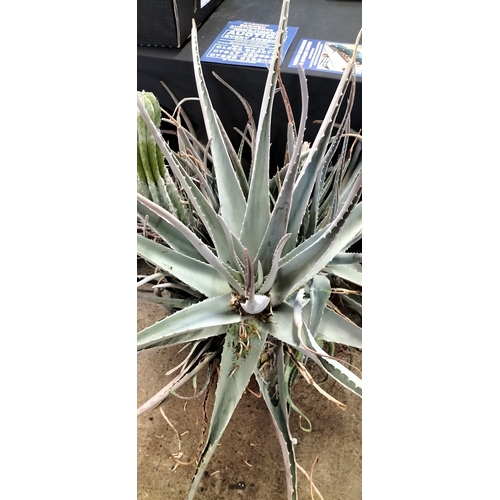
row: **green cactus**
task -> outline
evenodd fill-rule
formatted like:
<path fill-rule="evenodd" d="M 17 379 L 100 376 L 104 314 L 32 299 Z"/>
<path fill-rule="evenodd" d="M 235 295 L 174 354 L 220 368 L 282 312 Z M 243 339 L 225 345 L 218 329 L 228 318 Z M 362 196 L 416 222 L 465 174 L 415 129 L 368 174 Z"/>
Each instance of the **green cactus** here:
<path fill-rule="evenodd" d="M 139 111 L 137 117 L 137 170 L 139 193 L 146 197 L 171 213 L 183 222 L 187 222 L 186 212 L 184 206 L 183 199 L 165 166 L 163 153 L 148 129 Z M 138 96 L 143 103 L 148 114 L 157 129 L 161 126 L 161 109 L 158 100 L 151 92 L 138 92 Z"/>

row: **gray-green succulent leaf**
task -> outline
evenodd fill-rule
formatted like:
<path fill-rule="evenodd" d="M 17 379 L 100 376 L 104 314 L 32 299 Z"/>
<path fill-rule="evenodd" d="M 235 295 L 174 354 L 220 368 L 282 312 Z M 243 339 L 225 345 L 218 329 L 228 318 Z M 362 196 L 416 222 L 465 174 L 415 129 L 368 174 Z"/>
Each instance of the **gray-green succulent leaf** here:
<path fill-rule="evenodd" d="M 220 375 L 215 397 L 215 401 L 206 443 L 201 453 L 199 461 L 188 496 L 188 500 L 193 500 L 199 483 L 207 466 L 238 403 L 255 369 L 268 334 L 264 331 L 257 332 L 253 330 L 249 331 L 248 336 L 244 341 L 248 343 L 242 347 L 239 342 L 239 323 L 229 329 L 225 339 L 220 366 Z"/>
<path fill-rule="evenodd" d="M 137 344 L 138 350 L 156 346 L 169 338 L 177 337 L 181 334 L 209 327 L 217 327 L 234 323 L 240 321 L 240 314 L 236 312 L 230 304 L 231 298 L 231 294 L 226 294 L 199 302 L 181 310 L 159 321 L 153 325 L 144 329 L 138 335 L 138 340 Z"/>

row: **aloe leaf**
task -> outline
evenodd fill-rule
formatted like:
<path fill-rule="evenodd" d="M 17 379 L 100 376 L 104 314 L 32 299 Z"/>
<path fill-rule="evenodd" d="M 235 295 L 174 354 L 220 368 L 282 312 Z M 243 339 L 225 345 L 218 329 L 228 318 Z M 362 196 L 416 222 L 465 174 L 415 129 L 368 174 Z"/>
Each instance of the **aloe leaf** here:
<path fill-rule="evenodd" d="M 290 345 L 314 360 L 315 356 L 308 352 L 300 342 L 297 334 L 297 330 L 294 326 L 293 310 L 293 306 L 286 302 L 283 302 L 277 309 L 273 310 L 273 314 L 272 321 L 263 325 L 263 329 L 266 329 L 270 335 L 283 342 Z"/>
<path fill-rule="evenodd" d="M 289 9 L 289 0 L 284 0 L 282 6 L 274 50 L 265 86 L 263 99 L 259 117 L 259 122 L 256 134 L 256 147 L 250 181 L 248 200 L 243 225 L 240 236 L 242 243 L 249 251 L 250 255 L 254 259 L 263 239 L 270 220 L 269 173 L 271 116 L 283 44 L 286 36 L 286 31 Z M 278 240 L 283 236 L 284 232 L 279 236 Z"/>
<path fill-rule="evenodd" d="M 221 131 L 230 156 L 236 171 L 237 176 L 244 195 L 246 198 L 248 195 L 248 181 L 244 172 L 239 155 L 236 152 L 223 127 L 220 126 Z M 242 97 L 234 88 L 214 72 L 212 72 L 213 76 L 231 91 L 240 101 L 244 107 L 247 114 L 249 127 L 251 131 L 255 131 L 255 123 L 252 114 L 252 110 L 247 100 Z M 253 147 L 251 143 L 249 147 Z"/>
<path fill-rule="evenodd" d="M 236 324 L 226 335 L 220 367 L 220 376 L 215 397 L 215 401 L 206 443 L 201 453 L 199 462 L 188 496 L 188 500 L 193 500 L 199 483 L 207 466 L 238 403 L 252 375 L 266 340 L 267 335 L 265 331 L 259 331 L 260 338 L 255 332 L 248 335 L 248 350 L 243 349 L 245 353 L 237 357 L 240 350 L 238 342 L 238 332 L 239 324 Z M 256 322 L 254 326 L 258 327 Z"/>
<path fill-rule="evenodd" d="M 291 409 L 298 413 L 301 418 L 305 419 L 308 425 L 308 428 L 303 427 L 301 423 L 299 424 L 302 430 L 306 432 L 312 432 L 312 423 L 308 418 L 293 401 L 291 395 L 291 387 L 298 375 L 298 371 L 295 363 L 291 361 L 289 355 L 285 355 L 285 366 L 284 385 L 286 394 L 286 398 L 289 405 Z"/>
<path fill-rule="evenodd" d="M 277 273 L 280 259 L 283 248 L 290 236 L 290 234 L 285 234 L 278 243 L 273 254 L 271 268 L 263 284 L 259 289 L 259 293 L 264 294 L 268 292 L 271 288 L 274 283 Z"/>
<path fill-rule="evenodd" d="M 179 161 L 154 125 L 149 116 L 143 116 L 146 124 L 168 162 L 175 176 L 180 183 L 208 231 L 218 251 L 220 259 L 236 268 L 236 260 L 234 254 L 227 245 L 226 234 L 220 225 L 225 225 L 225 221 L 219 217 L 198 188 L 185 172 Z M 138 99 L 138 106 L 141 114 L 146 113 L 139 98 Z"/>
<path fill-rule="evenodd" d="M 343 297 L 343 300 L 355 311 L 361 315 L 362 315 L 362 303 L 360 299 L 361 298 L 354 295 L 352 296 L 347 296 Z"/>
<path fill-rule="evenodd" d="M 244 268 L 242 264 L 244 260 L 244 249 L 240 241 L 229 229 L 223 220 L 218 216 L 220 220 L 220 224 L 223 231 L 228 246 L 227 249 L 229 258 L 225 261 L 229 265 L 230 261 L 234 269 L 239 269 L 240 273 L 244 273 Z M 222 257 L 226 254 L 222 253 Z"/>
<path fill-rule="evenodd" d="M 362 330 L 355 325 L 326 307 L 315 338 L 331 342 L 338 343 L 357 348 L 361 348 Z M 283 302 L 279 307 L 273 311 L 273 316 L 272 321 L 267 326 L 269 334 L 286 343 L 294 347 L 308 357 L 314 357 L 301 344 L 293 325 L 293 306 L 287 302 Z M 303 318 L 307 325 L 310 317 L 310 303 L 306 303 L 303 309 Z"/>
<path fill-rule="evenodd" d="M 361 379 L 343 365 L 329 356 L 318 344 L 304 321 L 303 314 L 303 305 L 302 298 L 304 289 L 300 289 L 296 296 L 293 308 L 293 329 L 297 331 L 297 335 L 301 341 L 310 353 L 309 356 L 318 363 L 329 375 L 340 383 L 346 388 L 360 396 L 362 395 L 361 386 Z M 320 283 L 318 288 L 322 288 L 325 283 Z M 302 333 L 305 329 L 305 335 Z"/>
<path fill-rule="evenodd" d="M 223 265 L 220 261 L 202 241 L 186 226 L 168 212 L 141 195 L 137 194 L 138 199 L 148 208 L 167 222 L 177 228 L 200 253 L 208 263 L 212 265 L 227 282 L 231 286 L 241 295 L 243 295 L 243 289 L 241 286 Z"/>
<path fill-rule="evenodd" d="M 265 324 L 263 328 L 268 330 L 270 335 L 283 342 L 295 348 L 306 357 L 313 361 L 329 376 L 336 379 L 339 376 L 342 376 L 342 383 L 345 379 L 343 371 L 340 375 L 329 365 L 325 366 L 320 356 L 315 355 L 311 344 L 308 340 L 307 336 L 302 335 L 302 343 L 298 336 L 298 330 L 295 319 L 299 319 L 299 325 L 301 325 L 300 308 L 296 302 L 294 307 L 287 303 L 280 304 L 279 311 L 275 310 L 273 316 L 273 322 Z M 307 322 L 307 304 L 304 308 L 304 317 Z M 318 352 L 322 353 L 325 352 L 320 349 Z M 294 318 L 294 312 L 298 317 Z"/>
<path fill-rule="evenodd" d="M 305 328 L 309 345 L 316 353 L 321 354 L 318 358 L 323 367 L 329 374 L 333 378 L 346 388 L 350 390 L 357 395 L 362 396 L 362 380 L 350 370 L 337 361 L 328 356 L 326 352 L 320 347 L 309 331 L 307 327 Z"/>
<path fill-rule="evenodd" d="M 260 247 L 257 259 L 261 260 L 265 274 L 269 272 L 271 264 L 271 252 L 269 252 L 269 247 L 274 249 L 286 233 L 288 224 L 292 201 L 294 185 L 298 170 L 299 165 L 300 153 L 304 135 L 307 118 L 308 98 L 306 78 L 302 65 L 299 65 L 298 70 L 302 99 L 302 107 L 300 123 L 294 148 L 282 187 L 272 213 L 270 221 Z"/>
<path fill-rule="evenodd" d="M 228 153 L 230 159 L 233 165 L 243 194 L 246 200 L 248 193 L 248 182 L 241 163 L 240 157 L 237 152 L 236 152 L 228 135 L 224 128 L 222 123 L 218 115 L 217 118 L 222 137 Z"/>
<path fill-rule="evenodd" d="M 275 305 L 280 303 L 319 272 L 336 254 L 340 252 L 345 244 L 345 239 L 349 239 L 361 230 L 361 217 L 350 217 L 354 207 L 353 203 L 358 197 L 361 187 L 361 173 L 348 200 L 336 219 L 327 227 L 327 231 L 311 245 L 299 252 L 300 244 L 297 248 L 298 253 L 293 259 L 289 260 L 278 269 L 277 278 L 271 290 L 271 303 Z"/>
<path fill-rule="evenodd" d="M 351 60 L 345 69 L 330 105 L 326 113 L 316 137 L 309 151 L 307 158 L 296 182 L 296 186 L 294 191 L 288 227 L 288 231 L 293 235 L 285 247 L 285 254 L 294 248 L 299 232 L 310 196 L 317 178 L 318 172 L 322 164 L 322 159 L 326 150 L 333 127 L 335 119 L 340 108 L 346 88 L 354 68 L 354 62 Z"/>
<path fill-rule="evenodd" d="M 221 296 L 210 298 L 179 311 L 142 330 L 137 337 L 137 348 L 140 350 L 159 344 L 171 337 L 174 337 L 184 332 L 188 332 L 214 326 L 228 325 L 236 322 L 240 320 L 240 315 L 234 311 L 230 304 L 231 294 L 227 294 Z"/>
<path fill-rule="evenodd" d="M 170 308 L 179 309 L 183 309 L 197 302 L 189 299 L 170 298 L 166 297 L 160 297 L 155 295 L 151 293 L 139 291 L 137 293 L 137 299 L 144 300 L 149 302 L 158 304 L 164 306 L 168 311 Z"/>
<path fill-rule="evenodd" d="M 200 184 L 200 190 L 205 197 L 209 199 L 214 211 L 218 211 L 219 207 L 219 204 L 212 187 L 205 176 L 208 174 L 205 169 L 203 173 L 195 161 L 189 155 L 185 154 L 184 155 L 178 154 L 179 158 L 182 158 L 181 163 L 184 162 L 186 163 L 187 174 L 190 174 L 190 171 L 195 174 Z M 185 131 L 182 129 L 178 129 L 178 136 L 186 136 Z M 199 157 L 193 156 L 201 165 L 203 162 Z"/>
<path fill-rule="evenodd" d="M 293 154 L 294 147 L 296 140 L 296 136 L 295 125 L 292 121 L 287 124 L 287 154 L 288 158 L 291 158 Z"/>
<path fill-rule="evenodd" d="M 196 24 L 194 20 L 191 33 L 192 43 L 191 41 L 195 78 L 208 138 L 211 142 L 213 162 L 221 206 L 221 214 L 232 232 L 236 235 L 240 234 L 246 207 L 245 198 L 225 145 L 217 117 L 212 105 L 203 75 L 199 52 Z"/>
<path fill-rule="evenodd" d="M 261 261 L 257 261 L 257 280 L 255 283 L 255 288 L 258 292 L 259 291 L 262 286 L 264 279 L 264 277 L 261 263 L 259 262 Z"/>
<path fill-rule="evenodd" d="M 362 239 L 362 232 L 360 229 L 360 231 L 357 235 L 352 238 L 347 242 L 346 243 L 344 247 L 341 251 L 341 252 L 345 252 L 350 249 L 353 245 Z M 361 202 L 358 204 L 361 205 Z"/>
<path fill-rule="evenodd" d="M 316 338 L 330 342 L 338 343 L 361 349 L 362 347 L 362 329 L 330 309 L 326 308 L 316 334 Z"/>
<path fill-rule="evenodd" d="M 351 183 L 355 179 L 362 167 L 361 148 L 361 144 L 359 141 L 356 145 L 360 148 L 356 147 L 348 164 L 346 167 L 346 171 L 344 175 L 340 186 L 342 191 L 344 192 L 348 191 L 349 187 L 348 184 Z"/>
<path fill-rule="evenodd" d="M 358 264 L 362 262 L 362 253 L 347 252 L 347 253 L 343 252 L 336 255 L 328 265 L 330 266 L 345 265 L 354 264 Z"/>
<path fill-rule="evenodd" d="M 244 144 L 247 143 L 252 153 L 252 164 L 253 162 L 253 158 L 255 138 L 255 132 L 257 128 L 253 116 L 253 111 L 249 103 L 244 97 L 213 71 L 211 73 L 237 97 L 245 109 L 248 119 L 244 132 L 240 132 L 235 126 L 234 129 L 240 134 L 242 138 L 236 158 L 233 158 L 234 149 L 230 141 L 229 155 L 230 154 L 236 169 L 236 174 L 240 182 L 245 198 L 248 198 L 248 182 L 241 163 L 241 158 Z M 248 132 L 249 137 L 245 136 Z"/>
<path fill-rule="evenodd" d="M 287 330 L 291 329 L 293 321 L 293 304 L 295 300 L 296 293 L 287 300 L 287 301 L 280 304 L 277 308 L 273 309 L 273 315 L 271 325 L 278 325 L 279 329 Z M 298 341 L 298 337 L 294 337 L 296 338 L 290 342 L 285 341 L 283 342 L 290 343 L 295 346 Z M 270 332 L 274 335 L 273 330 Z"/>
<path fill-rule="evenodd" d="M 334 140 L 330 145 L 327 152 L 321 161 L 321 165 L 317 174 L 316 181 L 309 211 L 309 222 L 305 232 L 305 237 L 308 238 L 316 232 L 317 225 L 320 215 L 325 211 L 325 204 L 330 210 L 332 206 L 333 191 L 331 191 L 330 196 L 326 199 L 320 207 L 320 203 L 324 194 L 328 192 L 338 167 L 336 165 L 328 177 L 326 176 L 328 168 L 337 147 L 337 141 Z"/>
<path fill-rule="evenodd" d="M 153 288 L 159 289 L 159 288 L 163 289 L 167 289 L 180 290 L 186 292 L 194 298 L 197 299 L 196 302 L 200 300 L 205 298 L 202 294 L 198 292 L 194 289 L 184 284 L 178 283 L 159 283 L 161 284 L 154 285 Z"/>
<path fill-rule="evenodd" d="M 273 368 L 274 374 L 273 379 L 277 381 L 277 395 L 275 384 L 264 380 L 259 371 L 255 370 L 256 379 L 267 406 L 271 414 L 273 423 L 279 440 L 285 466 L 285 470 L 287 487 L 287 498 L 290 500 L 297 500 L 297 470 L 295 453 L 289 423 L 289 410 L 287 406 L 287 396 L 288 392 L 284 376 L 285 372 L 283 346 L 279 341 L 276 348 L 276 364 Z"/>
<path fill-rule="evenodd" d="M 227 82 L 214 72 L 212 72 L 213 76 L 229 89 L 239 99 L 246 111 L 248 119 L 248 125 L 250 128 L 251 135 L 254 131 L 255 133 L 256 127 L 255 122 L 253 116 L 253 111 L 250 105 L 246 99 L 238 92 Z M 254 138 L 252 137 L 252 143 Z"/>
<path fill-rule="evenodd" d="M 318 180 L 315 186 L 315 192 L 317 192 L 319 186 L 320 195 L 318 213 L 318 219 L 316 222 L 316 228 L 312 228 L 312 234 L 317 231 L 319 227 L 323 227 L 328 223 L 332 221 L 329 218 L 333 212 L 334 199 L 335 195 L 335 190 L 333 187 L 334 181 L 337 176 L 338 171 L 340 167 L 339 162 L 336 162 L 335 165 L 326 168 L 325 178 L 321 180 L 321 171 L 318 175 Z M 330 152 L 327 153 L 324 159 L 325 162 L 330 162 L 331 158 L 329 156 Z M 332 143 L 330 150 L 336 145 Z M 322 222 L 318 223 L 321 219 Z"/>
<path fill-rule="evenodd" d="M 192 150 L 193 156 L 197 158 L 201 163 L 201 164 L 206 165 L 208 160 L 212 163 L 212 158 L 208 150 L 210 142 L 205 145 L 200 142 L 197 138 L 184 128 L 180 126 L 176 123 L 172 123 L 177 127 L 177 132 L 181 137 L 182 141 L 187 144 L 191 144 L 193 148 Z M 207 169 L 205 169 L 205 173 L 209 173 Z"/>
<path fill-rule="evenodd" d="M 361 227 L 362 219 L 362 202 L 359 202 L 352 210 L 348 217 L 350 223 L 344 228 L 340 228 L 336 239 L 344 245 L 332 258 L 332 261 L 338 253 L 344 252 L 356 241 L 361 237 L 361 229 L 356 233 L 354 232 L 357 227 Z M 307 250 L 311 247 L 318 244 L 320 240 L 324 239 L 328 232 L 332 230 L 334 223 L 330 222 L 330 223 L 303 242 L 296 247 L 292 251 L 281 258 L 279 265 L 281 267 L 296 257 L 301 253 Z"/>
<path fill-rule="evenodd" d="M 316 275 L 313 279 L 310 288 L 310 303 L 311 311 L 308 324 L 308 327 L 313 336 L 315 336 L 322 319 L 329 298 L 331 294 L 330 280 L 326 276 Z"/>
<path fill-rule="evenodd" d="M 278 189 L 282 186 L 284 180 L 289 167 L 289 163 L 287 163 L 287 164 L 277 171 L 277 172 L 272 178 L 270 181 L 269 186 L 269 192 L 273 194 L 278 193 Z"/>
<path fill-rule="evenodd" d="M 358 176 L 362 169 L 362 160 L 360 159 L 358 163 L 354 169 L 353 170 L 351 176 L 348 180 L 347 179 L 345 185 L 342 189 L 342 192 L 340 198 L 340 206 L 344 203 L 349 193 L 352 188 L 352 186 L 356 180 L 357 176 Z"/>
<path fill-rule="evenodd" d="M 250 166 L 253 161 L 254 149 L 255 133 L 255 129 L 252 129 L 251 124 L 247 123 L 243 131 L 242 131 L 236 127 L 232 127 L 241 137 L 237 153 L 238 159 L 241 165 L 245 144 L 249 146 L 250 152 Z M 247 188 L 245 196 L 248 197 L 248 190 Z M 247 182 L 248 185 L 248 179 Z"/>
<path fill-rule="evenodd" d="M 228 325 L 217 325 L 210 327 L 202 328 L 183 332 L 169 336 L 157 342 L 153 346 L 149 346 L 144 350 L 139 351 L 139 356 L 143 353 L 160 350 L 168 346 L 172 346 L 207 339 L 225 334 Z"/>
<path fill-rule="evenodd" d="M 295 298 L 293 306 L 293 321 L 294 329 L 297 328 L 297 336 L 300 338 L 302 327 L 303 322 L 302 313 L 304 305 L 305 305 L 304 296 L 305 291 L 303 287 L 295 294 Z"/>
<path fill-rule="evenodd" d="M 351 264 L 347 265 L 329 265 L 324 268 L 329 273 L 334 274 L 348 281 L 356 284 L 362 287 L 362 269 L 361 265 L 357 264 Z"/>
<path fill-rule="evenodd" d="M 246 301 L 240 303 L 241 307 L 249 314 L 254 315 L 261 313 L 269 304 L 269 297 L 262 295 L 255 295 L 255 277 L 252 263 L 249 257 L 247 249 L 244 249 L 245 265 L 245 269 L 244 273 L 245 279 L 245 295 Z"/>
<path fill-rule="evenodd" d="M 137 254 L 188 285 L 208 297 L 214 297 L 225 294 L 230 293 L 231 289 L 228 284 L 213 267 L 207 264 L 183 255 L 160 244 L 146 238 L 141 235 L 137 235 Z"/>
<path fill-rule="evenodd" d="M 137 213 L 144 221 L 147 216 L 148 220 L 148 224 L 171 248 L 184 255 L 195 259 L 204 261 L 203 257 L 182 233 L 176 228 L 157 215 L 149 209 L 138 200 L 137 203 Z"/>
<path fill-rule="evenodd" d="M 179 163 L 179 179 L 185 190 L 198 215 L 209 233 L 214 244 L 217 250 L 217 254 L 220 260 L 233 268 L 237 268 L 237 262 L 234 247 L 234 240 L 224 219 L 217 214 L 207 199 L 185 172 L 182 166 Z"/>
<path fill-rule="evenodd" d="M 356 75 L 354 70 L 351 76 L 351 83 L 350 94 L 347 102 L 346 111 L 340 128 L 335 138 L 336 142 L 342 140 L 342 146 L 338 160 L 339 167 L 333 185 L 332 191 L 334 195 L 332 206 L 331 220 L 336 217 L 339 209 L 339 194 L 341 190 L 341 184 L 345 174 L 347 165 L 346 163 L 347 147 L 348 149 L 349 137 L 345 134 L 350 128 L 350 120 L 352 108 L 354 103 L 355 89 L 355 85 Z"/>
<path fill-rule="evenodd" d="M 283 168 L 279 169 L 279 171 L 274 175 L 270 181 L 269 185 L 270 193 L 274 193 L 278 190 L 278 186 L 281 186 L 283 182 L 289 167 L 289 162 Z M 306 142 L 301 145 L 301 151 L 299 159 L 299 169 L 306 159 L 308 155 L 309 147 L 309 143 Z"/>

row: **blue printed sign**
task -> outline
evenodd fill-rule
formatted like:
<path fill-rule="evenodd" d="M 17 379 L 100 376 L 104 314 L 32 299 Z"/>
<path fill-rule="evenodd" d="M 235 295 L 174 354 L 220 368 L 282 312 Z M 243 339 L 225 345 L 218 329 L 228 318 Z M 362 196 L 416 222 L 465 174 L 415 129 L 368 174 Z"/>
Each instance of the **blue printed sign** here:
<path fill-rule="evenodd" d="M 263 67 L 268 67 L 272 58 L 275 43 L 278 30 L 278 25 L 251 23 L 239 21 L 233 21 L 228 23 L 224 29 L 211 45 L 201 58 L 201 61 L 250 66 Z M 287 27 L 286 36 L 282 53 L 282 62 L 285 55 L 291 44 L 294 37 L 298 31 L 298 27 Z"/>
<path fill-rule="evenodd" d="M 303 68 L 309 70 L 315 70 L 336 73 L 342 73 L 344 70 L 354 51 L 354 44 L 344 44 L 321 40 L 301 39 L 292 57 L 289 67 L 297 67 L 299 63 L 302 64 Z M 362 76 L 362 46 L 359 45 L 356 55 L 356 75 Z"/>

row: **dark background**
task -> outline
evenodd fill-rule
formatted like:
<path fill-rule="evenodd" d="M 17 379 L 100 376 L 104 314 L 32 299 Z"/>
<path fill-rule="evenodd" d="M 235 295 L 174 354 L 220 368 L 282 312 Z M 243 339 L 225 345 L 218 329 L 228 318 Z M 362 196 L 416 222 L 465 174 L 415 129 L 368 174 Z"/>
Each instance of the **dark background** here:
<path fill-rule="evenodd" d="M 291 0 L 288 25 L 299 28 L 282 64 L 281 74 L 297 123 L 300 117 L 301 103 L 297 69 L 287 67 L 301 38 L 310 38 L 345 43 L 354 43 L 362 24 L 362 5 L 361 1 L 317 0 Z M 260 68 L 201 62 L 212 102 L 233 143 L 239 144 L 240 136 L 231 129 L 235 127 L 243 129 L 247 120 L 246 112 L 236 96 L 213 77 L 212 70 L 234 87 L 251 104 L 257 124 L 267 71 L 264 67 Z M 160 83 L 162 79 L 179 99 L 197 96 L 192 63 L 191 44 L 188 40 L 180 49 L 138 46 L 138 76 L 137 89 L 153 92 L 165 109 L 172 111 L 173 101 Z M 249 1 L 245 0 L 224 0 L 198 29 L 200 57 L 205 52 L 229 21 L 244 21 L 278 25 L 282 0 Z M 310 70 L 306 71 L 309 95 L 309 109 L 305 140 L 312 142 L 320 125 L 312 122 L 323 118 L 337 87 L 341 75 Z M 274 102 L 272 128 L 271 171 L 282 165 L 286 139 L 286 112 L 281 97 L 277 95 Z M 362 78 L 360 76 L 356 84 L 356 96 L 352 113 L 351 128 L 358 130 L 362 128 L 361 103 Z M 203 121 L 199 104 L 194 101 L 185 103 L 184 108 L 197 129 L 200 139 L 204 137 Z"/>

